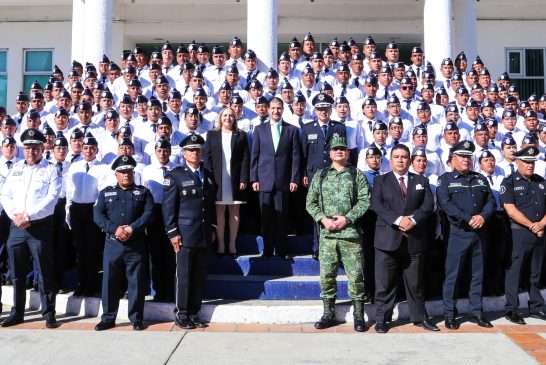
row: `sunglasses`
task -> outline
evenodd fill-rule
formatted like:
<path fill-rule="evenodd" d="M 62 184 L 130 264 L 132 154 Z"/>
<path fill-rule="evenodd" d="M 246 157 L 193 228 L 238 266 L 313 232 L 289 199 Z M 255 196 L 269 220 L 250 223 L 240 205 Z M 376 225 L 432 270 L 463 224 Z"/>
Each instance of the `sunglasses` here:
<path fill-rule="evenodd" d="M 347 151 L 347 148 L 343 147 L 335 147 L 331 149 L 334 151 Z"/>
<path fill-rule="evenodd" d="M 403 90 L 412 90 L 415 88 L 412 86 L 401 86 L 400 88 Z"/>

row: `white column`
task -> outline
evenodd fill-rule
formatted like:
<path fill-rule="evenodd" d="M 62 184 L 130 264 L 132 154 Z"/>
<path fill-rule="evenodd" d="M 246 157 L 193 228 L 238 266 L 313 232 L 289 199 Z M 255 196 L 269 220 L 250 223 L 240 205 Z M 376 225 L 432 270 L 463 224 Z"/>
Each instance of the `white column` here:
<path fill-rule="evenodd" d="M 85 45 L 84 62 L 90 62 L 96 64 L 104 53 L 111 58 L 112 19 L 112 0 L 87 0 L 85 3 Z"/>
<path fill-rule="evenodd" d="M 247 5 L 247 49 L 251 49 L 256 53 L 259 60 L 259 68 L 264 71 L 276 65 L 277 57 L 277 34 L 278 12 L 278 0 L 248 0 Z"/>
<path fill-rule="evenodd" d="M 72 25 L 72 35 L 71 58 L 72 60 L 76 60 L 83 63 L 84 57 L 84 46 L 85 40 L 84 36 L 85 32 L 85 16 L 84 18 L 85 5 L 84 0 L 73 0 Z"/>
<path fill-rule="evenodd" d="M 453 45 L 454 57 L 461 51 L 464 51 L 467 57 L 469 65 L 471 64 L 477 54 L 477 17 L 476 0 L 456 0 L 453 5 L 454 25 L 454 34 Z M 487 62 L 487 59 L 482 61 Z"/>
<path fill-rule="evenodd" d="M 424 49 L 426 60 L 431 62 L 435 69 L 437 74 L 439 74 L 439 67 L 442 60 L 447 57 L 451 57 L 452 27 L 452 0 L 425 0 L 424 9 Z"/>

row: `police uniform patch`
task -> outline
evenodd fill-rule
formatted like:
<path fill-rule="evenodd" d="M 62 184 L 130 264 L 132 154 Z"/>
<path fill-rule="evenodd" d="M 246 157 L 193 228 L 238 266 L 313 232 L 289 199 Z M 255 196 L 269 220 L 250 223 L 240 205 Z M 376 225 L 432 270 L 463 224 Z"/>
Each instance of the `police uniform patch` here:
<path fill-rule="evenodd" d="M 190 181 L 184 181 L 182 182 L 182 186 L 185 187 L 195 185 L 195 182 L 192 180 L 188 180 Z"/>
<path fill-rule="evenodd" d="M 506 192 L 506 188 L 505 186 L 501 186 L 500 189 L 500 194 L 504 194 Z"/>
<path fill-rule="evenodd" d="M 311 134 L 308 136 L 308 140 L 317 140 L 318 136 L 317 134 Z"/>
<path fill-rule="evenodd" d="M 105 192 L 104 195 L 106 197 L 113 196 L 117 195 L 117 192 Z"/>
<path fill-rule="evenodd" d="M 163 183 L 164 186 L 170 186 L 171 180 L 168 178 L 164 178 Z"/>
<path fill-rule="evenodd" d="M 133 194 L 138 196 L 139 194 L 140 196 L 141 192 L 140 190 L 135 190 L 134 189 Z"/>
<path fill-rule="evenodd" d="M 18 171 L 14 171 L 12 175 L 15 176 L 22 176 L 23 172 L 22 170 Z"/>
<path fill-rule="evenodd" d="M 538 185 L 540 189 L 544 189 L 544 185 L 542 184 L 538 184 Z"/>

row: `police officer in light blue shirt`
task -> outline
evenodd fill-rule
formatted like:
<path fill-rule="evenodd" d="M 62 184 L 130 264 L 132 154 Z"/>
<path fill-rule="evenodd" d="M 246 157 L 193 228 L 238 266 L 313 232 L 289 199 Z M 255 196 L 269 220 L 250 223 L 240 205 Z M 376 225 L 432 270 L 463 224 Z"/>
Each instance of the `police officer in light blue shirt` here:
<path fill-rule="evenodd" d="M 21 140 L 24 146 L 24 161 L 17 162 L 10 171 L 3 186 L 0 201 L 6 213 L 12 221 L 7 245 L 14 291 L 14 304 L 10 316 L 1 323 L 2 327 L 9 327 L 23 322 L 26 298 L 26 277 L 29 264 L 29 257 L 31 254 L 40 273 L 39 282 L 39 289 L 41 301 L 42 314 L 46 321 L 46 328 L 54 328 L 58 326 L 55 317 L 55 287 L 53 275 L 53 255 L 51 238 L 53 237 L 53 214 L 61 187 L 61 177 L 56 167 L 43 158 L 45 136 L 38 130 L 30 127 L 21 136 Z"/>

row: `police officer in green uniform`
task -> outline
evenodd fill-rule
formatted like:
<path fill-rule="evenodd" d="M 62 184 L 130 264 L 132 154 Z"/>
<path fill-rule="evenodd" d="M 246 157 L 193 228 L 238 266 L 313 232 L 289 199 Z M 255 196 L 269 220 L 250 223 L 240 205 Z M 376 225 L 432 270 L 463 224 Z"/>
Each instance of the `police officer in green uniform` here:
<path fill-rule="evenodd" d="M 320 320 L 314 324 L 316 329 L 325 329 L 335 324 L 335 302 L 337 294 L 337 285 L 336 278 L 340 262 L 342 262 L 348 277 L 348 293 L 352 300 L 354 309 L 354 330 L 361 332 L 367 330 L 364 318 L 364 288 L 362 260 L 361 231 L 357 221 L 368 209 L 370 202 L 370 195 L 369 186 L 365 177 L 360 171 L 348 164 L 349 152 L 346 139 L 336 134 L 332 138 L 330 146 L 330 158 L 333 162 L 329 168 L 318 170 L 311 183 L 307 197 L 306 206 L 307 210 L 311 216 L 320 226 L 320 254 L 321 298 L 323 299 L 324 313 Z"/>
<path fill-rule="evenodd" d="M 517 171 L 504 179 L 500 189 L 500 199 L 511 221 L 512 241 L 513 241 L 510 262 L 506 271 L 505 286 L 506 305 L 505 310 L 505 317 L 512 322 L 521 325 L 526 324 L 522 316 L 518 311 L 519 303 L 518 292 L 521 274 L 525 272 L 524 265 L 530 266 L 529 307 L 530 317 L 546 320 L 546 308 L 545 301 L 540 292 L 539 283 L 545 246 L 544 231 L 546 224 L 546 183 L 543 177 L 534 173 L 535 165 L 539 151 L 537 147 L 529 146 L 513 154 L 517 160 Z"/>

